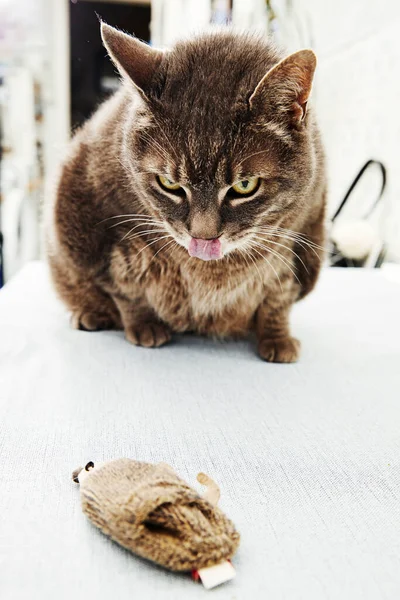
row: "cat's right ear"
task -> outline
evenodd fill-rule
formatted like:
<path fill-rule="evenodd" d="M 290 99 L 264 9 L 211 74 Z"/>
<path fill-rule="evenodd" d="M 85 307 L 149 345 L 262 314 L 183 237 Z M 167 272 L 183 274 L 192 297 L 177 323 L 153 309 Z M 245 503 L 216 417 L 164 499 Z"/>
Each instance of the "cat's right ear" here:
<path fill-rule="evenodd" d="M 137 39 L 114 28 L 101 21 L 101 34 L 103 43 L 107 50 L 112 60 L 123 77 L 128 77 L 140 91 L 146 95 L 149 89 L 155 73 L 161 62 L 163 55 L 161 50 L 155 49 Z"/>

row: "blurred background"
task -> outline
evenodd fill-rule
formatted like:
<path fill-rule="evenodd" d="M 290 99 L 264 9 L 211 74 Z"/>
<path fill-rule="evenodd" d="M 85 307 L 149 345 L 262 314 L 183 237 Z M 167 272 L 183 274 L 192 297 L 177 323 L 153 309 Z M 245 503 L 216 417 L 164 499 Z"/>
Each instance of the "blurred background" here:
<path fill-rule="evenodd" d="M 0 224 L 2 255 L 0 283 L 14 274 L 28 261 L 41 256 L 41 213 L 44 195 L 48 190 L 71 134 L 119 84 L 119 79 L 102 46 L 97 15 L 107 22 L 159 47 L 167 47 L 177 39 L 197 33 L 213 24 L 260 31 L 291 51 L 306 47 L 314 48 L 319 60 L 313 97 L 327 152 L 329 179 L 329 217 L 334 219 L 329 248 L 329 262 L 334 266 L 378 267 L 384 262 L 400 262 L 400 122 L 398 116 L 400 93 L 400 1 L 394 0 L 212 0 L 0 0 L 0 125 L 1 171 Z M 363 167 L 363 174 L 354 182 Z M 352 192 L 346 195 L 353 182 Z"/>

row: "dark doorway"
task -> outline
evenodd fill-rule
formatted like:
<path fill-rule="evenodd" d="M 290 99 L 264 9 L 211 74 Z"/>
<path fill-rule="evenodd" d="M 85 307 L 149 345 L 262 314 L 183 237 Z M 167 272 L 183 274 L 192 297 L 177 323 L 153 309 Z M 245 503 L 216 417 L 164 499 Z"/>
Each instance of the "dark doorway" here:
<path fill-rule="evenodd" d="M 119 76 L 107 55 L 101 41 L 99 21 L 97 15 L 108 24 L 130 33 L 134 33 L 140 40 L 149 41 L 150 5 L 81 0 L 70 1 L 70 34 L 71 68 L 71 122 L 73 130 L 83 123 L 94 111 L 102 100 L 108 97 L 119 85 Z"/>

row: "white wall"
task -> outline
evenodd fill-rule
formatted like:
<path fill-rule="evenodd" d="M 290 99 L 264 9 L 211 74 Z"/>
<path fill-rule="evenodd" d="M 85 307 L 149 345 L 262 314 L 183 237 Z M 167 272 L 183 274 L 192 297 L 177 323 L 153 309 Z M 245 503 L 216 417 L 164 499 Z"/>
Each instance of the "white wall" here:
<path fill-rule="evenodd" d="M 339 203 L 350 183 L 364 162 L 370 158 L 380 159 L 388 168 L 388 188 L 386 198 L 385 232 L 392 254 L 400 258 L 400 123 L 398 105 L 400 98 L 400 2 L 396 0 L 345 0 L 294 0 L 294 5 L 305 10 L 311 26 L 312 44 L 319 58 L 316 85 L 315 101 L 327 149 L 330 184 L 330 199 L 331 211 Z M 365 198 L 370 199 L 377 191 L 365 189 Z"/>
<path fill-rule="evenodd" d="M 46 78 L 45 121 L 45 159 L 46 176 L 51 177 L 57 167 L 59 160 L 63 155 L 70 136 L 70 60 L 69 37 L 69 0 L 40 0 L 43 6 L 46 17 L 47 37 L 48 48 Z"/>
<path fill-rule="evenodd" d="M 158 47 L 167 47 L 182 38 L 198 32 L 207 27 L 211 19 L 211 0 L 151 0 L 151 7 L 152 12 L 151 19 L 151 39 L 153 44 Z"/>

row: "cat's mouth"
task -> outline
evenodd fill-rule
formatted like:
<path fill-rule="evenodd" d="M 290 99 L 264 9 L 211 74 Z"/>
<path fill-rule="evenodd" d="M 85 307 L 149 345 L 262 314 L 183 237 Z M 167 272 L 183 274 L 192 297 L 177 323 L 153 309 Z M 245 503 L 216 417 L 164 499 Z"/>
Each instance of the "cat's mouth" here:
<path fill-rule="evenodd" d="M 215 260 L 223 258 L 222 244 L 220 239 L 218 238 L 209 239 L 191 238 L 188 248 L 188 252 L 191 257 L 195 257 L 205 261 Z"/>
<path fill-rule="evenodd" d="M 188 253 L 190 257 L 197 258 L 204 261 L 220 260 L 235 247 L 235 244 L 230 243 L 226 238 L 224 234 L 214 238 L 204 238 L 192 237 L 188 231 L 177 231 L 167 224 L 167 229 L 178 244 L 184 248 Z"/>

